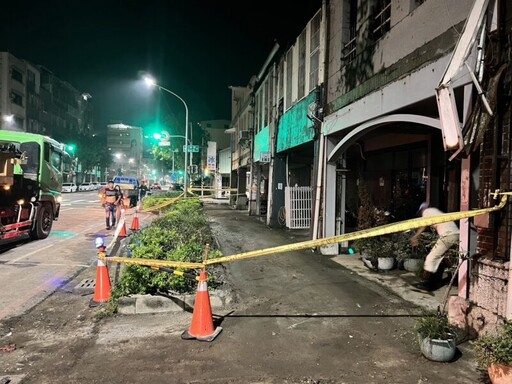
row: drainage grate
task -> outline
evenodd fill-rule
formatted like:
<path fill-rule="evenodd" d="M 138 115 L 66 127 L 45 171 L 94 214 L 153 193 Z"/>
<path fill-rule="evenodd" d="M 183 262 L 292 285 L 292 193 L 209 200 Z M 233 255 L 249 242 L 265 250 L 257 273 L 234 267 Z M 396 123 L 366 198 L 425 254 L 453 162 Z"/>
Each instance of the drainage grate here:
<path fill-rule="evenodd" d="M 95 279 L 84 279 L 74 288 L 77 289 L 94 289 L 95 287 Z"/>

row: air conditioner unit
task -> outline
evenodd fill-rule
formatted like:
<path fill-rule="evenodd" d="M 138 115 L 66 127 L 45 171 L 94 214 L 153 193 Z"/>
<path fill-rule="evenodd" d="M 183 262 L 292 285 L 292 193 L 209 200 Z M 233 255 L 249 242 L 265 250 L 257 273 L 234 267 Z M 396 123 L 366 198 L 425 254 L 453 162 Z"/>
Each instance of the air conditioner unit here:
<path fill-rule="evenodd" d="M 249 131 L 245 130 L 241 130 L 240 132 L 239 130 L 239 141 L 245 141 L 249 139 Z"/>

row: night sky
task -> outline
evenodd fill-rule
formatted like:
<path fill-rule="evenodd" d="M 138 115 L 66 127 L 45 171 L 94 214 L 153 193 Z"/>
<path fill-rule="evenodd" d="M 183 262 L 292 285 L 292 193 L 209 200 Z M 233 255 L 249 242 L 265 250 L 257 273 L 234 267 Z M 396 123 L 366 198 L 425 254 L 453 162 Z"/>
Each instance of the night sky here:
<path fill-rule="evenodd" d="M 46 67 L 81 91 L 92 94 L 95 111 L 95 131 L 102 131 L 109 122 L 118 121 L 139 126 L 148 125 L 159 114 L 174 114 L 175 118 L 183 119 L 184 113 L 183 103 L 169 94 L 159 96 L 155 90 L 149 90 L 141 80 L 141 74 L 146 71 L 154 75 L 158 83 L 182 97 L 189 107 L 190 121 L 213 119 L 230 119 L 230 85 L 246 86 L 252 76 L 258 72 L 277 40 L 281 46 L 290 46 L 321 5 L 321 0 L 289 1 L 196 1 L 186 0 L 178 1 L 130 0 L 40 1 L 16 0 L 1 3 L 0 51 L 8 51 L 18 57 Z"/>

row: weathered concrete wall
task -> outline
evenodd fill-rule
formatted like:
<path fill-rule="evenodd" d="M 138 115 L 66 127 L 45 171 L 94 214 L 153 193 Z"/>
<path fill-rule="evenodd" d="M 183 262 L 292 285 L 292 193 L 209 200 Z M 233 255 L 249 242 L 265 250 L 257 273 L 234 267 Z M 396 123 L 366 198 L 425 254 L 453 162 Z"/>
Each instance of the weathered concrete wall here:
<path fill-rule="evenodd" d="M 332 113 L 347 104 L 403 76 L 450 52 L 454 45 L 469 11 L 472 1 L 468 0 L 447 3 L 442 0 L 430 0 L 423 3 L 393 25 L 383 37 L 375 42 L 368 39 L 368 33 L 363 30 L 368 23 L 368 14 L 358 15 L 357 55 L 355 60 L 350 63 L 344 62 L 342 58 L 343 45 L 348 42 L 346 27 L 342 22 L 346 22 L 347 4 L 342 0 L 336 0 L 331 3 L 329 20 L 331 24 L 329 42 L 328 81 L 327 94 L 328 112 Z M 354 93 L 351 99 L 342 103 L 336 99 L 362 86 L 365 88 Z M 394 0 L 392 4 L 392 20 L 394 12 L 404 12 L 405 7 L 400 7 L 399 0 Z M 372 80 L 377 74 L 378 78 Z"/>

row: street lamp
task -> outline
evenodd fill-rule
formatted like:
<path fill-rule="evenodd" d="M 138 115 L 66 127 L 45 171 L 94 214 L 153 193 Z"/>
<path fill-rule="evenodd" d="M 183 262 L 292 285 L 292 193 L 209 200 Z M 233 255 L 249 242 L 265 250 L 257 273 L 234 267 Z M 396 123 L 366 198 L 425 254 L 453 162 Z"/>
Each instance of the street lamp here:
<path fill-rule="evenodd" d="M 155 79 L 149 76 L 144 76 L 144 80 L 148 86 L 157 87 L 161 90 L 163 90 L 171 94 L 180 100 L 183 104 L 185 108 L 185 157 L 184 188 L 184 193 L 185 199 L 187 196 L 187 170 L 188 148 L 188 124 L 189 126 L 188 117 L 188 107 L 184 100 L 180 96 L 168 89 L 163 87 L 156 83 Z"/>

